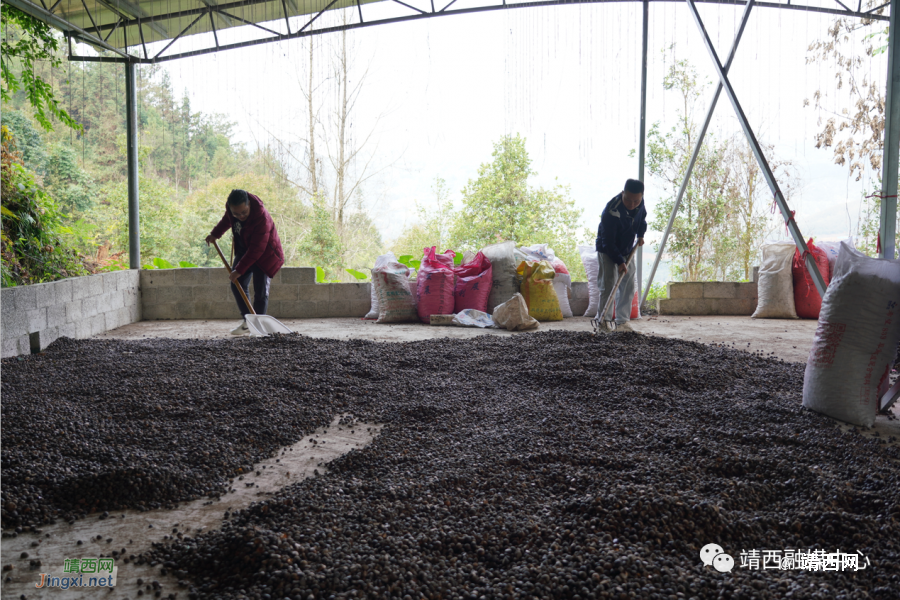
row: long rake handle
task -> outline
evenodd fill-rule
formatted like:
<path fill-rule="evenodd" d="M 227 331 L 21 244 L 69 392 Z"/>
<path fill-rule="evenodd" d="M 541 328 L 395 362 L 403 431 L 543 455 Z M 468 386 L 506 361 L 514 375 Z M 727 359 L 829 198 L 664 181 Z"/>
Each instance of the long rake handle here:
<path fill-rule="evenodd" d="M 235 284 L 241 295 L 247 307 L 251 314 L 255 315 L 256 314 L 248 298 L 241 285 Z M 216 240 L 213 240 L 213 244 L 219 255 L 230 277 L 232 270 L 223 254 L 218 245 Z"/>
<path fill-rule="evenodd" d="M 626 268 L 626 272 L 619 275 L 601 314 L 600 319 L 601 322 L 605 321 L 608 313 L 615 300 L 616 291 L 623 280 L 628 273 L 627 270 L 627 266 L 631 261 L 638 247 L 636 244 L 627 258 L 625 262 Z"/>

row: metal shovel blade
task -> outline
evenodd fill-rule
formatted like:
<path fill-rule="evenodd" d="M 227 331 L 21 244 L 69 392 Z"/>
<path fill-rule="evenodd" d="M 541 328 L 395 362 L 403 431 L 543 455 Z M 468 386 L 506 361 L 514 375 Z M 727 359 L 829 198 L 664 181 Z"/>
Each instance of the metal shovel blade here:
<path fill-rule="evenodd" d="M 251 336 L 265 336 L 273 333 L 288 334 L 295 333 L 282 323 L 273 317 L 266 315 L 246 314 L 245 319 Z"/>

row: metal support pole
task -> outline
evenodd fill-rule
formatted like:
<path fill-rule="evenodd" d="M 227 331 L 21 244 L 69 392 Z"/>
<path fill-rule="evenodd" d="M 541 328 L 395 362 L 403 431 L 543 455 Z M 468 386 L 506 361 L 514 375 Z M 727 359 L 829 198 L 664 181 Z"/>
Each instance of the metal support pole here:
<path fill-rule="evenodd" d="M 129 243 L 129 266 L 132 270 L 141 268 L 140 244 L 139 209 L 138 135 L 137 116 L 137 96 L 135 72 L 135 64 L 129 61 L 125 64 L 126 74 L 126 135 L 128 186 L 128 213 L 129 225 L 128 229 Z"/>
<path fill-rule="evenodd" d="M 690 11 L 699 29 L 706 47 L 711 57 L 719 79 L 731 103 L 762 172 L 773 194 L 777 205 L 785 221 L 787 227 L 799 251 L 805 258 L 807 269 L 812 278 L 820 297 L 824 296 L 826 288 L 824 280 L 812 255 L 808 252 L 808 248 L 797 225 L 767 161 L 719 59 L 714 47 L 697 10 L 695 0 L 686 0 Z"/>
<path fill-rule="evenodd" d="M 643 0 L 642 44 L 641 101 L 639 142 L 639 158 L 638 179 L 643 182 L 645 178 L 646 127 L 647 83 L 648 45 L 649 0 Z M 644 294 L 641 294 L 643 282 L 642 275 L 643 247 L 638 247 L 636 257 L 637 296 L 643 300 Z"/>
<path fill-rule="evenodd" d="M 900 49 L 900 35 L 895 35 L 900 29 L 900 15 L 900 0 L 892 0 L 891 5 L 888 47 L 888 61 L 886 85 L 886 96 L 885 133 L 882 166 L 882 191 L 880 219 L 881 258 L 895 259 L 898 181 L 900 142 L 900 57 L 897 53 Z"/>
<path fill-rule="evenodd" d="M 661 239 L 660 245 L 650 273 L 646 290 L 641 300 L 641 304 L 646 301 L 646 297 L 652 284 L 669 236 L 696 162 L 722 90 L 722 83 L 718 82 L 717 86 L 699 134 L 695 142 L 693 150 L 665 230 Z M 754 4 L 754 0 L 749 0 L 746 5 L 727 60 L 723 70 L 728 72 L 733 61 Z"/>

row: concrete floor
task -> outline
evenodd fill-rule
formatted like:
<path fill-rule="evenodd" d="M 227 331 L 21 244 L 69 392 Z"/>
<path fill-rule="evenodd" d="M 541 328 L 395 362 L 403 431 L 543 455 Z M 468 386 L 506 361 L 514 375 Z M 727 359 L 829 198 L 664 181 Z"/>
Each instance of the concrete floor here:
<path fill-rule="evenodd" d="M 297 443 L 278 452 L 276 457 L 258 463 L 252 472 L 232 482 L 233 490 L 218 500 L 200 499 L 170 510 L 136 511 L 111 511 L 108 519 L 102 520 L 96 514 L 70 524 L 63 522 L 43 527 L 40 534 L 20 534 L 17 538 L 4 537 L 0 546 L 3 566 L 13 565 L 12 571 L 2 571 L 3 582 L 0 592 L 2 599 L 24 597 L 28 599 L 54 598 L 69 600 L 99 598 L 120 600 L 137 598 L 138 589 L 143 587 L 144 597 L 153 598 L 152 581 L 162 585 L 162 598 L 176 592 L 176 598 L 187 598 L 187 589 L 178 586 L 178 578 L 174 573 L 161 574 L 159 566 L 125 564 L 123 557 L 151 550 L 151 544 L 173 535 L 173 529 L 189 537 L 220 527 L 226 512 L 235 512 L 271 495 L 286 486 L 327 470 L 326 464 L 353 448 L 365 447 L 382 430 L 380 425 L 358 423 L 349 427 L 340 425 L 338 416 L 328 428 L 315 432 Z M 115 560 L 116 578 L 114 588 L 35 588 L 43 572 L 59 578 L 73 576 L 63 572 L 66 558 L 96 558 L 125 548 L 126 553 Z M 40 559 L 41 566 L 31 570 L 29 562 Z M 137 579 L 143 579 L 143 586 L 138 586 Z M 20 558 L 23 552 L 28 554 L 27 558 Z"/>
<path fill-rule="evenodd" d="M 806 362 L 816 326 L 816 320 L 757 320 L 738 316 L 693 317 L 663 316 L 659 317 L 647 317 L 632 322 L 633 328 L 641 333 L 708 343 L 733 343 L 735 348 L 748 351 L 762 350 L 784 360 L 795 362 Z M 388 342 L 415 341 L 439 337 L 466 338 L 481 335 L 519 335 L 548 330 L 591 331 L 590 318 L 576 317 L 557 322 L 543 322 L 537 330 L 515 333 L 497 329 L 484 329 L 447 326 L 433 326 L 417 323 L 387 325 L 353 318 L 305 319 L 283 319 L 283 323 L 296 332 L 312 337 L 342 339 L 364 339 Z M 230 338 L 229 332 L 240 322 L 236 320 L 182 320 L 178 321 L 141 321 L 94 337 L 110 339 L 137 339 L 159 337 L 182 339 Z"/>

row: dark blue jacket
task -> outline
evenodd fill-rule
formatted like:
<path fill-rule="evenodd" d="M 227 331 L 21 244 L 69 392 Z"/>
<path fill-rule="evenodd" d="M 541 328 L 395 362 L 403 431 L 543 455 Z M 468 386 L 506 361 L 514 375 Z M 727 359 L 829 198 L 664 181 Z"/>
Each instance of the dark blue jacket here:
<path fill-rule="evenodd" d="M 643 238 L 647 228 L 646 218 L 647 214 L 643 199 L 634 211 L 629 211 L 624 207 L 621 193 L 609 201 L 603 212 L 596 240 L 596 250 L 605 254 L 617 264 L 624 264 L 626 256 L 630 253 L 634 245 L 636 237 Z"/>

